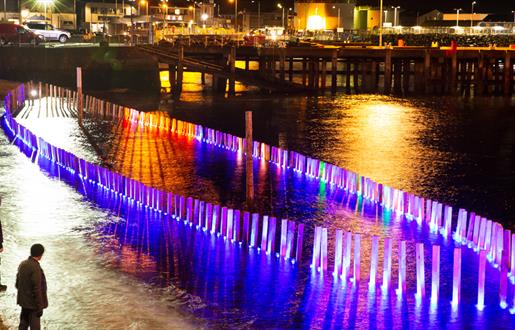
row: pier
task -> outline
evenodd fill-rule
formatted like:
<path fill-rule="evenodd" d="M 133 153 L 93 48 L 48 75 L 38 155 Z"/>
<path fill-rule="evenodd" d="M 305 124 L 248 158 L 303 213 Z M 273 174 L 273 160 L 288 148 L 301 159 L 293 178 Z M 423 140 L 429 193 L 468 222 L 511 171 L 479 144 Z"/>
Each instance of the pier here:
<path fill-rule="evenodd" d="M 497 95 L 512 96 L 514 91 L 514 82 L 515 50 L 497 50 L 466 48 L 456 50 L 418 47 L 397 47 L 390 49 L 352 47 L 314 48 L 293 47 L 283 48 L 225 47 L 188 47 L 179 43 L 174 45 L 164 43 L 158 46 L 142 46 L 137 48 L 153 55 L 161 62 L 169 64 L 172 89 L 180 95 L 183 69 L 190 71 L 213 75 L 213 88 L 220 92 L 233 92 L 235 80 L 270 91 L 296 91 L 362 93 L 372 93 L 406 95 L 457 95 L 472 96 Z M 235 68 L 236 61 L 241 62 L 244 68 Z"/>

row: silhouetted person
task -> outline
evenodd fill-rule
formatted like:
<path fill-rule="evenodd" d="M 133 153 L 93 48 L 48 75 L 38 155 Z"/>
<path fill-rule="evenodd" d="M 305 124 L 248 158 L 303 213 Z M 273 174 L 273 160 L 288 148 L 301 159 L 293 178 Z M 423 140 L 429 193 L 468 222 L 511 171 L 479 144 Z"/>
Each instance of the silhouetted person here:
<path fill-rule="evenodd" d="M 26 260 L 20 263 L 16 279 L 16 287 L 18 291 L 17 298 L 17 304 L 21 306 L 21 311 L 19 329 L 25 329 L 38 330 L 41 328 L 40 319 L 43 314 L 43 309 L 48 308 L 47 290 L 47 286 L 44 273 L 39 263 L 44 253 L 44 247 L 40 244 L 34 244 L 31 248 L 31 256 Z"/>
<path fill-rule="evenodd" d="M 1 220 L 0 218 L 0 253 L 4 252 L 3 251 L 3 236 Z M 6 290 L 7 288 L 7 286 L 1 284 L 1 276 L 0 278 L 0 292 L 2 292 Z M 2 201 L 0 196 L 0 198 L 0 207 Z M 1 259 L 0 262 L 1 264 Z"/>

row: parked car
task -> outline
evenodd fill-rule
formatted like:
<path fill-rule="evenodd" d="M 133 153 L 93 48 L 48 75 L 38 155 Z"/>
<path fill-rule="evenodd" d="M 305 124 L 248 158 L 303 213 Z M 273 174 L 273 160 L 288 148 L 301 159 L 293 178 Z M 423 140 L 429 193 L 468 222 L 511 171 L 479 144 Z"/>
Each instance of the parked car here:
<path fill-rule="evenodd" d="M 39 42 L 39 38 L 36 34 L 22 26 L 17 24 L 9 23 L 0 23 L 0 46 L 3 46 L 9 44 L 33 43 L 38 44 Z"/>
<path fill-rule="evenodd" d="M 29 29 L 46 41 L 58 41 L 64 43 L 71 38 L 71 34 L 67 31 L 61 30 L 55 28 L 50 24 L 43 22 L 27 22 L 26 25 Z"/>

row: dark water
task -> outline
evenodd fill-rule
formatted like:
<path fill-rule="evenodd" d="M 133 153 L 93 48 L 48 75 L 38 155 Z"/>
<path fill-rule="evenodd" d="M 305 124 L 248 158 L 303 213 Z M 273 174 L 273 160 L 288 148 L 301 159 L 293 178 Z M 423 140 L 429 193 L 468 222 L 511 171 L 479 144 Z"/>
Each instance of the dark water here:
<path fill-rule="evenodd" d="M 75 243 L 93 245 L 95 253 L 87 257 L 93 264 L 108 265 L 107 272 L 130 277 L 130 288 L 143 284 L 160 291 L 142 299 L 172 302 L 160 306 L 174 313 L 172 319 L 182 320 L 181 313 L 201 319 L 190 324 L 218 328 L 468 328 L 514 327 L 514 317 L 499 308 L 497 295 L 499 270 L 487 266 L 486 310 L 479 312 L 475 306 L 477 287 L 477 255 L 464 247 L 462 304 L 456 309 L 451 308 L 453 242 L 430 233 L 424 228 L 314 181 L 255 161 L 258 207 L 265 213 L 306 223 L 310 227 L 317 223 L 362 234 L 361 284 L 357 286 L 311 272 L 308 266 L 312 244 L 308 230 L 304 262 L 296 265 L 230 243 L 151 212 L 135 209 L 101 196 L 93 197 L 101 209 L 94 211 L 97 221 L 92 221 L 90 212 L 74 212 L 78 227 L 82 217 L 90 217 L 84 226 L 95 229 L 93 235 L 76 229 Z M 312 155 L 371 177 L 383 183 L 447 203 L 477 211 L 510 226 L 515 215 L 510 207 L 515 199 L 513 154 L 515 105 L 501 100 L 476 100 L 471 102 L 448 98 L 412 100 L 375 96 L 303 97 L 265 97 L 249 95 L 229 100 L 191 92 L 169 111 L 173 116 L 243 136 L 243 110 L 254 110 L 255 139 Z M 90 123 L 89 128 L 108 165 L 118 171 L 157 187 L 240 208 L 243 203 L 244 160 L 236 154 L 180 137 L 137 131 L 107 123 Z M 378 286 L 374 294 L 368 291 L 370 236 L 374 235 L 394 237 L 393 283 L 396 287 L 397 247 L 401 238 L 408 241 L 408 295 L 400 300 L 394 293 L 384 294 Z M 425 242 L 427 295 L 430 295 L 431 244 L 442 245 L 441 289 L 439 305 L 415 300 L 414 242 Z M 70 135 L 76 129 L 72 119 L 27 120 L 28 127 L 48 140 L 92 161 L 98 160 L 82 133 Z M 156 307 L 144 305 L 140 307 L 141 328 L 162 328 L 160 317 L 153 326 L 145 317 Z M 57 205 L 55 209 L 56 229 L 70 210 Z M 113 292 L 104 283 L 96 293 L 111 300 Z M 133 314 L 135 297 L 122 295 L 132 310 L 124 316 Z M 96 278 L 97 267 L 83 273 L 86 279 Z M 5 193 L 22 189 L 11 183 Z M 382 255 L 380 251 L 378 277 L 381 282 Z M 91 311 L 80 304 L 78 310 L 91 316 Z M 509 301 L 513 300 L 513 285 L 510 285 Z M 64 267 L 54 260 L 56 271 Z M 17 159 L 9 150 L 8 159 Z M 121 284 L 112 279 L 115 289 Z M 11 182 L 2 175 L 1 182 Z M 13 148 L 2 144 L 5 151 Z"/>

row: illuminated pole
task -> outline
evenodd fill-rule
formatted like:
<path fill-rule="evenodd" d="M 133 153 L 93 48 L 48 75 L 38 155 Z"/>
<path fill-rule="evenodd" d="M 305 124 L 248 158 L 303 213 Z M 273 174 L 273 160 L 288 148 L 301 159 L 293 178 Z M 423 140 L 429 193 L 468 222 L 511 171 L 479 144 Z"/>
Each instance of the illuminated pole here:
<path fill-rule="evenodd" d="M 453 9 L 456 10 L 457 14 L 456 23 L 456 27 L 459 27 L 459 14 L 462 9 L 460 8 L 458 9 Z"/>
<path fill-rule="evenodd" d="M 394 26 L 397 26 L 397 10 L 400 9 L 400 6 L 395 6 L 397 7 L 393 7 L 394 11 Z"/>
<path fill-rule="evenodd" d="M 383 19 L 382 15 L 383 11 L 383 0 L 380 0 L 380 9 L 379 14 L 380 12 L 379 29 L 379 46 L 383 45 L 382 44 L 383 34 Z"/>
<path fill-rule="evenodd" d="M 283 36 L 284 34 L 285 29 L 284 14 L 284 10 L 285 10 L 284 6 L 280 3 L 278 3 L 277 6 L 280 9 L 282 9 L 282 20 L 283 32 Z"/>
<path fill-rule="evenodd" d="M 471 14 L 470 25 L 472 29 L 473 25 L 473 20 L 474 10 L 474 6 L 475 6 L 477 2 L 475 1 L 474 0 L 471 4 Z"/>

